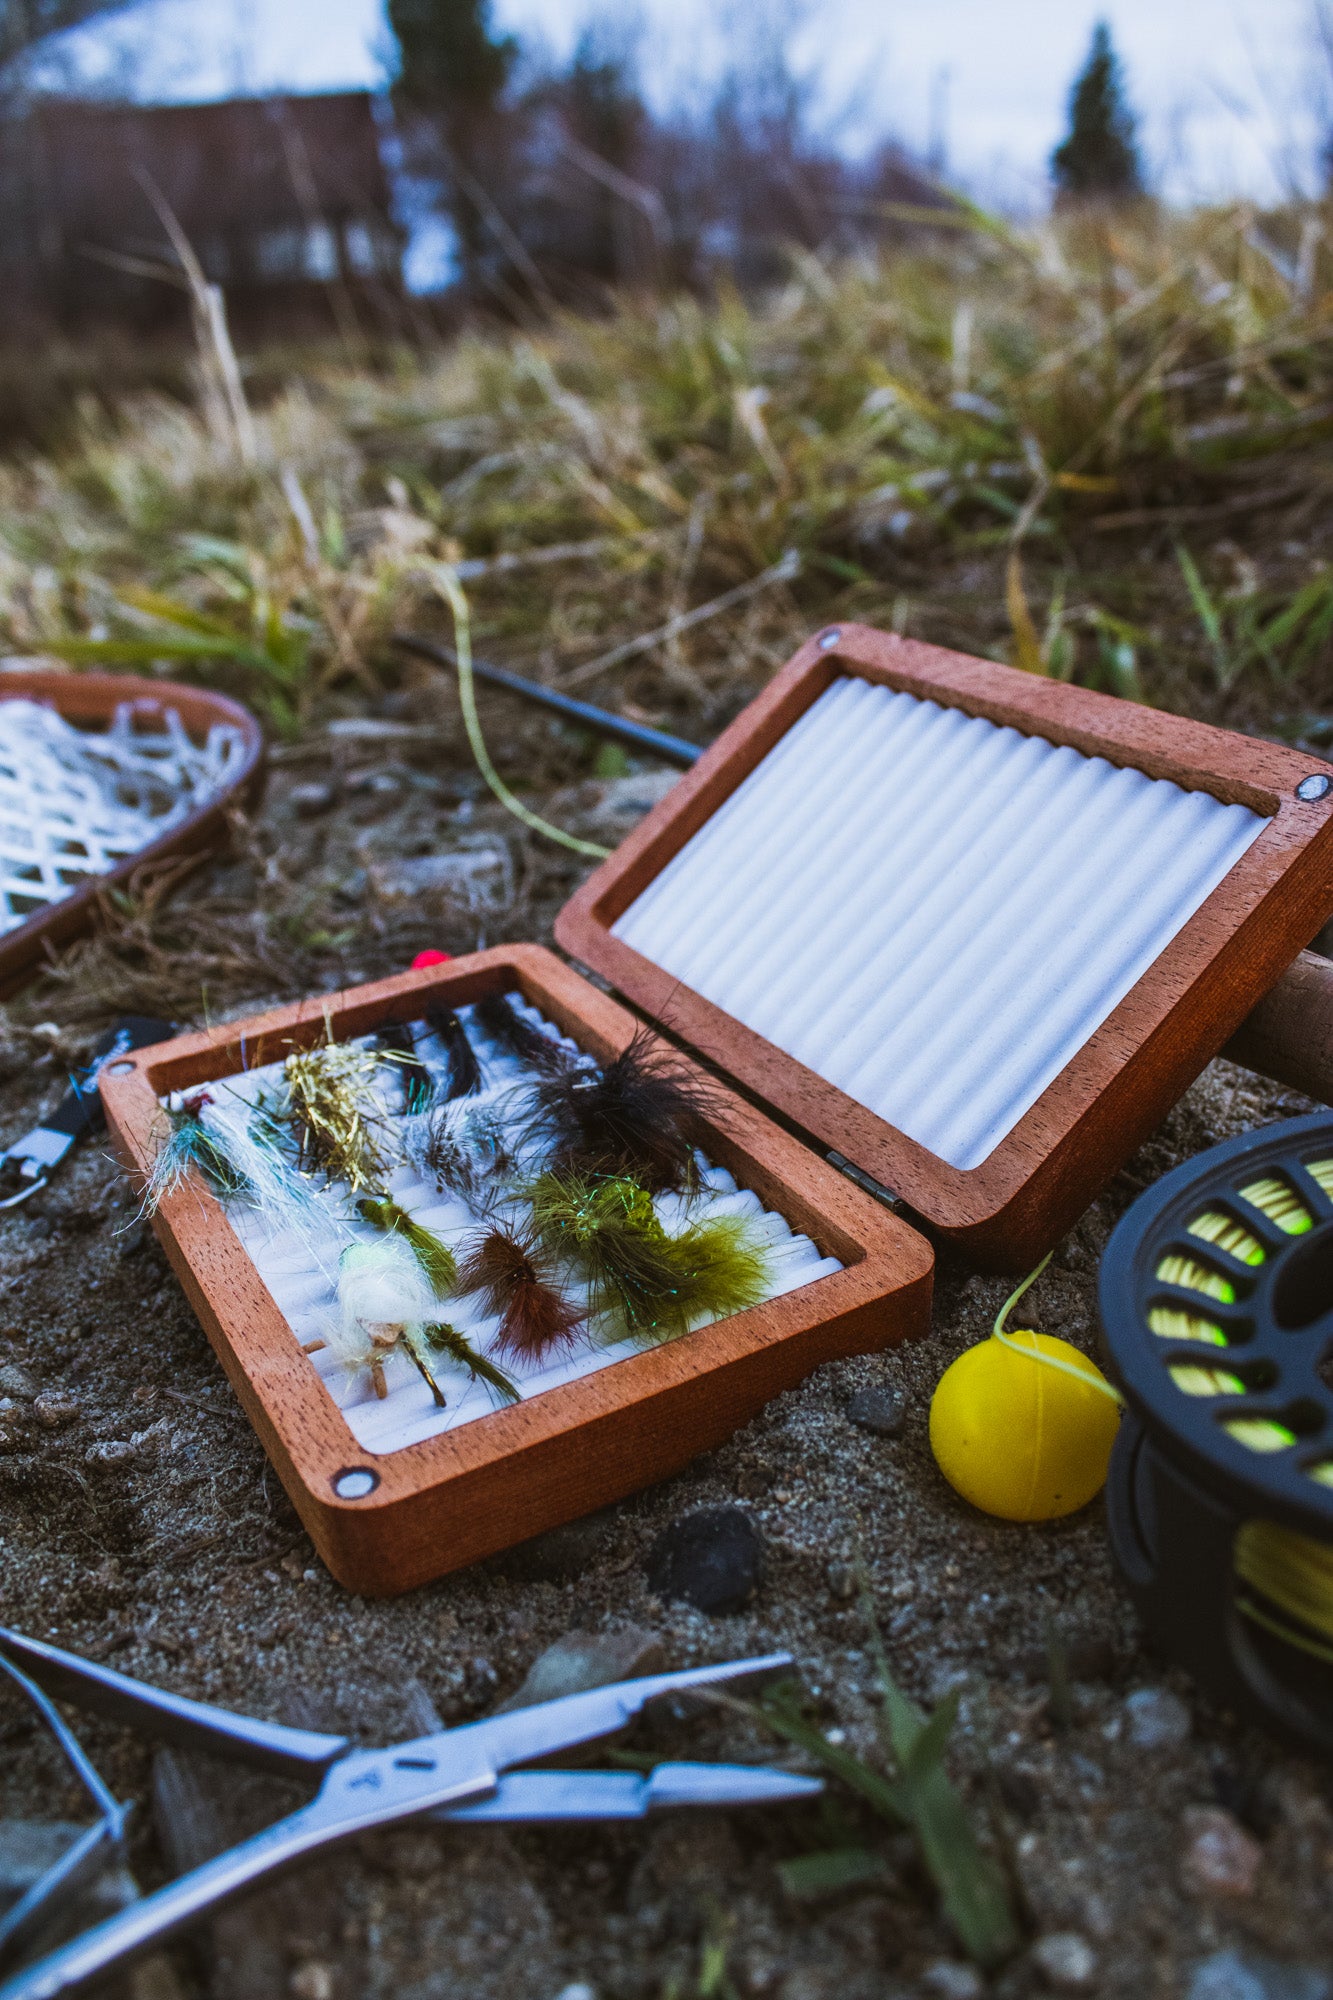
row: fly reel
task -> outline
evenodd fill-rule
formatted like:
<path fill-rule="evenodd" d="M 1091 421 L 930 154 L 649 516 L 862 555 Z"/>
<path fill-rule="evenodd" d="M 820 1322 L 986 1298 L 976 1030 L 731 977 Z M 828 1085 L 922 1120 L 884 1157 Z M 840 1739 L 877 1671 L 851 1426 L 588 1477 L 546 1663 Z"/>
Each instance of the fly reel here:
<path fill-rule="evenodd" d="M 1114 1552 L 1152 1636 L 1215 1697 L 1308 1747 L 1333 1755 L 1333 1111 L 1274 1124 L 1223 1143 L 1167 1175 L 1135 1203 L 1114 1232 L 1101 1265 L 1100 1310 L 1108 1361 L 1129 1406 L 1114 1450 L 1107 1487 L 1108 1526 Z"/>

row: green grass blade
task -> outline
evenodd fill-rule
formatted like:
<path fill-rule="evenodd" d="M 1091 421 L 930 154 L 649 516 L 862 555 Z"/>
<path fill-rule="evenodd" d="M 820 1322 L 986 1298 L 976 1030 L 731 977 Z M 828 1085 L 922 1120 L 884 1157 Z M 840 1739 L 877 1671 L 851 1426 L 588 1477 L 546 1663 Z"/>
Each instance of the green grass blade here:
<path fill-rule="evenodd" d="M 40 651 L 75 664 L 97 665 L 102 664 L 149 665 L 162 660 L 231 661 L 254 672 L 268 682 L 282 683 L 290 678 L 277 661 L 242 640 L 225 636 L 214 637 L 172 628 L 150 638 L 97 640 L 65 637 L 42 640 Z"/>
<path fill-rule="evenodd" d="M 829 1743 L 823 1731 L 802 1716 L 788 1693 L 780 1690 L 763 1700 L 759 1711 L 774 1731 L 815 1758 L 831 1773 L 856 1792 L 893 1825 L 901 1827 L 907 1823 L 905 1802 L 898 1787 L 865 1764 L 845 1747 Z"/>
<path fill-rule="evenodd" d="M 118 593 L 122 601 L 133 609 L 146 613 L 174 627 L 224 641 L 231 645 L 236 644 L 236 634 L 223 624 L 163 593 L 139 586 L 127 586 Z"/>
<path fill-rule="evenodd" d="M 928 1721 L 896 1685 L 881 1652 L 880 1666 L 884 1724 L 903 1775 L 899 1784 L 923 1860 L 940 1894 L 942 1911 L 969 1957 L 987 1968 L 1003 1962 L 1018 1947 L 1019 1935 L 1001 1868 L 980 1847 L 962 1801 L 945 1772 L 942 1759 L 957 1707 L 944 1704 Z"/>
<path fill-rule="evenodd" d="M 1221 616 L 1190 553 L 1181 543 L 1176 548 L 1177 559 L 1194 607 L 1212 652 L 1220 683 L 1225 688 L 1233 677 L 1232 663 L 1229 657 Z"/>
<path fill-rule="evenodd" d="M 784 1891 L 789 1895 L 800 1900 L 820 1898 L 854 1888 L 884 1882 L 887 1871 L 883 1857 L 864 1847 L 853 1847 L 813 1853 L 778 1863 L 777 1872 Z"/>
<path fill-rule="evenodd" d="M 901 1775 L 898 1786 L 924 1862 L 940 1894 L 942 1910 L 967 1954 L 985 1968 L 1000 1964 L 1016 1950 L 1021 1938 L 1001 1866 L 981 1849 L 963 1803 L 944 1770 L 943 1757 L 957 1710 L 957 1700 L 944 1702 L 929 1720 L 898 1686 L 890 1668 L 867 1590 L 863 1599 L 882 1696 L 880 1732 L 887 1752 Z"/>

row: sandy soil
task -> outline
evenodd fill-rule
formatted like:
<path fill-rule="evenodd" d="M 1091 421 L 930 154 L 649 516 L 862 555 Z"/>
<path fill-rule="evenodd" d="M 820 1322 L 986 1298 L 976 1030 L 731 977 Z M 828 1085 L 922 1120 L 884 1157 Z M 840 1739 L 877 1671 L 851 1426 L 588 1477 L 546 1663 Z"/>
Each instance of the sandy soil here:
<path fill-rule="evenodd" d="M 964 1692 L 951 1769 L 984 1823 L 989 1758 L 1028 1909 L 1030 1946 L 985 1987 L 961 1962 L 905 1839 L 878 1830 L 847 1797 L 770 1814 L 692 1815 L 619 1830 L 515 1834 L 416 1830 L 370 1839 L 273 1889 L 178 1953 L 161 1979 L 188 1994 L 544 2000 L 716 1994 L 811 2000 L 1074 1990 L 1135 2000 L 1186 1993 L 1199 1965 L 1227 1946 L 1315 1968 L 1333 1964 L 1333 1820 L 1327 1774 L 1215 1711 L 1143 1645 L 1112 1568 L 1098 1506 L 1051 1526 L 1016 1528 L 975 1515 L 942 1482 L 926 1445 L 928 1397 L 946 1362 L 986 1332 L 1008 1285 L 941 1257 L 933 1338 L 913 1349 L 826 1367 L 714 1454 L 606 1514 L 392 1603 L 353 1599 L 322 1570 L 103 1145 L 90 1144 L 36 1202 L 0 1216 L 0 1365 L 12 1390 L 0 1407 L 0 1617 L 188 1695 L 385 1739 L 418 1725 L 428 1702 L 449 1722 L 484 1713 L 561 1634 L 643 1627 L 673 1664 L 789 1647 L 827 1723 L 871 1752 L 874 1686 L 862 1608 L 848 1596 L 846 1564 L 864 1552 L 894 1672 L 921 1699 Z M 201 939 L 223 939 L 207 973 L 214 1013 L 397 968 L 423 945 L 542 936 L 575 875 L 563 857 L 527 844 L 435 753 L 389 757 L 380 744 L 332 770 L 340 795 L 327 811 L 291 789 L 331 777 L 320 749 L 280 769 L 246 860 L 220 865 L 179 892 L 160 966 L 137 945 L 90 959 L 83 989 L 50 984 L 12 1011 L 0 1062 L 0 1133 L 18 1135 L 59 1095 L 64 1067 L 120 1007 L 151 1003 L 197 1019 Z M 1032 1298 L 1038 1324 L 1092 1350 L 1096 1261 L 1117 1215 L 1161 1171 L 1229 1134 L 1308 1106 L 1218 1061 L 1081 1221 Z M 648 1595 L 641 1568 L 651 1541 L 681 1512 L 725 1502 L 747 1508 L 767 1543 L 767 1582 L 746 1614 L 711 1619 Z M 463 839 L 506 841 L 515 869 L 484 910 L 393 894 L 383 863 Z M 77 1799 L 12 1701 L 0 1695 L 0 1817 L 71 1816 Z M 167 1873 L 147 1747 L 96 1724 L 87 1735 L 120 1795 L 134 1798 L 133 1864 L 145 1886 Z M 810 1904 L 785 1897 L 774 1868 L 781 1859 L 868 1837 L 886 1856 L 884 1883 Z M 1183 1866 L 1207 1807 L 1223 1812 L 1222 1836 L 1259 1844 L 1251 1883 L 1205 1891 Z M 762 1733 L 729 1718 L 651 1725 L 637 1742 L 681 1755 L 757 1754 Z M 645 802 L 622 780 L 558 793 L 555 810 L 614 836 Z M 281 1803 L 269 1787 L 200 1771 L 195 1796 L 233 1832 Z M 908 1417 L 899 1437 L 873 1437 L 846 1419 L 853 1392 L 883 1382 L 902 1389 Z M 1046 1651 L 1053 1630 L 1074 1672 L 1072 1723 L 1052 1717 Z M 1125 1698 L 1146 1687 L 1174 1694 L 1153 1709 L 1167 1742 L 1152 1748 Z M 1071 1932 L 1088 1950 L 1048 1944 Z"/>

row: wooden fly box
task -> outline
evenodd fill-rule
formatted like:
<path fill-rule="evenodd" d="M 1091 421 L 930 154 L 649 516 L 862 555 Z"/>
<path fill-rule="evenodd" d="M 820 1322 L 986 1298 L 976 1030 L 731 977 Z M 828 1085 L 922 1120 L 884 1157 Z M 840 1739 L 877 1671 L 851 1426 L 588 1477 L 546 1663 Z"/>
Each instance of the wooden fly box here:
<path fill-rule="evenodd" d="M 734 1093 L 719 1091 L 707 1155 L 841 1267 L 759 1305 L 452 1427 L 367 1448 L 335 1402 L 220 1202 L 193 1182 L 163 1199 L 153 1221 L 171 1263 L 322 1558 L 339 1581 L 363 1594 L 392 1594 L 482 1558 L 660 1479 L 714 1445 L 825 1360 L 890 1345 L 928 1331 L 933 1255 L 925 1239 Z M 541 947 L 500 948 L 135 1052 L 102 1074 L 109 1125 L 126 1166 L 141 1180 L 152 1164 L 164 1097 L 267 1065 L 288 1052 L 417 1018 L 430 1001 L 463 1007 L 488 992 L 516 991 L 600 1062 L 626 1048 L 640 1026 L 634 1017 Z"/>
<path fill-rule="evenodd" d="M 302 1351 L 301 1305 L 228 1210 L 193 1182 L 164 1197 L 153 1220 L 169 1257 L 325 1562 L 351 1589 L 389 1594 L 488 1555 L 666 1476 L 824 1361 L 926 1332 L 933 1260 L 927 1236 L 891 1210 L 895 1201 L 987 1263 L 1024 1268 L 1056 1240 L 1333 910 L 1333 772 L 1290 751 L 861 627 L 814 637 L 565 908 L 556 938 L 612 995 L 538 946 L 503 947 L 134 1053 L 101 1075 L 109 1122 L 126 1165 L 147 1174 L 168 1095 L 256 1073 L 288 1054 L 510 991 L 600 1064 L 627 1047 L 645 1020 L 665 1030 L 687 1066 L 723 1073 L 701 1151 L 741 1197 L 808 1247 L 789 1289 L 658 1347 L 606 1355 L 566 1379 L 534 1380 L 512 1407 L 439 1413 L 398 1389 L 381 1404 L 340 1405 L 322 1358 Z"/>

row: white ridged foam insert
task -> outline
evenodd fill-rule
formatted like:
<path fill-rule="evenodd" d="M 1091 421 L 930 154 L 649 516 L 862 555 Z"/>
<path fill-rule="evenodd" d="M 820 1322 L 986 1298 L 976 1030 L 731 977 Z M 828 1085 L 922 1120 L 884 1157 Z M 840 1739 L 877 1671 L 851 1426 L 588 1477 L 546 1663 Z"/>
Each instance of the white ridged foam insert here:
<path fill-rule="evenodd" d="M 388 1396 L 379 1400 L 366 1376 L 351 1376 L 328 1348 L 306 1357 L 345 1416 L 358 1443 L 368 1452 L 385 1454 L 488 1415 L 496 1406 L 487 1391 L 441 1355 L 434 1360 L 448 1407 L 438 1409 L 424 1380 L 403 1353 L 394 1352 L 384 1366 Z M 335 1314 L 338 1254 L 352 1240 L 374 1240 L 377 1233 L 356 1219 L 345 1191 L 330 1200 L 328 1222 L 322 1233 L 276 1230 L 266 1214 L 233 1201 L 226 1204 L 228 1217 L 299 1346 L 322 1337 Z M 721 1168 L 705 1162 L 705 1191 L 687 1206 L 689 1214 L 745 1215 L 764 1244 L 771 1265 L 767 1297 L 776 1297 L 842 1269 L 839 1260 L 824 1257 L 810 1238 L 797 1232 Z M 524 1400 L 607 1367 L 643 1350 L 631 1341 L 602 1346 L 581 1335 L 572 1353 L 544 1364 L 503 1361 Z M 430 1187 L 405 1167 L 390 1181 L 391 1198 L 456 1251 L 478 1229 L 477 1219 L 461 1200 Z M 468 1007 L 458 1011 L 482 1059 L 484 1088 L 466 1103 L 479 1106 L 499 1100 L 524 1078 L 524 1067 L 481 1034 Z M 491 1353 L 499 1324 L 473 1296 L 448 1300 L 447 1317 L 484 1353 Z M 280 1080 L 279 1065 L 232 1077 L 210 1088 L 240 1095 L 248 1101 Z M 669 1194 L 655 1204 L 662 1223 L 673 1234 L 685 1220 L 687 1203 Z M 524 1017 L 572 1050 L 574 1045 L 515 993 L 508 996 Z M 430 1039 L 417 1050 L 436 1075 L 442 1074 L 441 1054 Z M 586 1291 L 562 1274 L 561 1283 L 570 1297 L 586 1301 Z M 395 1086 L 388 1084 L 384 1102 L 390 1105 Z"/>
<path fill-rule="evenodd" d="M 5 698 L 0 691 L 0 934 L 17 927 L 39 910 L 67 896 L 89 876 L 103 874 L 147 845 L 229 783 L 245 751 L 243 733 L 232 724 L 214 723 L 202 747 L 192 742 L 175 711 L 166 711 L 160 728 L 150 732 L 135 727 L 133 705 L 119 707 L 109 730 L 76 729 L 49 706 L 26 699 Z"/>
<path fill-rule="evenodd" d="M 1247 809 L 850 676 L 834 682 L 612 927 L 615 936 L 951 1165 L 968 1170 L 987 1159 L 1241 857 L 1268 822 Z"/>

